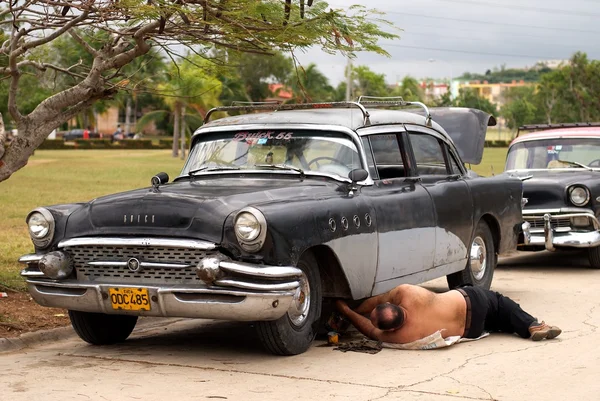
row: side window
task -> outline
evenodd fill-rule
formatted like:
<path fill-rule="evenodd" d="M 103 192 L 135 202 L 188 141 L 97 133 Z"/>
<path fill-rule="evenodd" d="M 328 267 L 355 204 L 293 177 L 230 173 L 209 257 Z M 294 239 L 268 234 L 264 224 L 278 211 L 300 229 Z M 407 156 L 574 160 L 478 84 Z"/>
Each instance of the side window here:
<path fill-rule="evenodd" d="M 405 166 L 404 162 L 396 134 L 391 133 L 389 134 L 371 135 L 369 138 L 379 179 L 388 179 L 393 178 L 406 177 Z"/>
<path fill-rule="evenodd" d="M 449 163 L 450 165 L 452 174 L 463 174 L 463 170 L 459 167 L 459 164 L 454 155 L 449 151 L 448 152 Z"/>
<path fill-rule="evenodd" d="M 433 136 L 421 133 L 408 133 L 415 158 L 419 175 L 448 175 L 444 153 L 439 140 Z"/>

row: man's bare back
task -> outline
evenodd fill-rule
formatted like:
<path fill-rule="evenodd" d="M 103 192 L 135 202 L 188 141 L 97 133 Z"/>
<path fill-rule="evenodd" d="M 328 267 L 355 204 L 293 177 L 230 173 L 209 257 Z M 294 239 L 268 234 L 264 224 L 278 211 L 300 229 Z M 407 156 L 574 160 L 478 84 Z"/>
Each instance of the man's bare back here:
<path fill-rule="evenodd" d="M 374 328 L 370 322 L 365 323 L 365 327 L 361 331 L 361 327 L 356 327 L 362 332 L 372 338 L 380 341 L 394 343 L 408 343 L 422 338 L 441 330 L 444 337 L 453 336 L 462 336 L 465 328 L 466 314 L 466 303 L 462 294 L 454 290 L 439 294 L 434 293 L 422 287 L 411 285 L 400 285 L 388 293 L 367 299 L 354 311 L 360 315 L 370 314 L 377 305 L 387 303 L 400 306 L 404 311 L 404 323 L 399 329 L 385 331 Z M 346 315 L 349 308 L 344 304 L 346 309 L 340 311 Z M 356 326 L 358 322 L 353 322 Z"/>
<path fill-rule="evenodd" d="M 462 336 L 465 328 L 466 314 L 466 303 L 464 297 L 460 292 L 453 290 L 439 294 L 434 293 L 422 287 L 408 285 L 404 285 L 397 288 L 394 292 L 394 299 L 388 302 L 401 306 L 405 311 L 405 322 L 400 329 L 393 331 L 382 331 L 379 341 L 395 343 L 408 343 L 422 338 L 441 330 L 444 337 L 453 336 Z"/>

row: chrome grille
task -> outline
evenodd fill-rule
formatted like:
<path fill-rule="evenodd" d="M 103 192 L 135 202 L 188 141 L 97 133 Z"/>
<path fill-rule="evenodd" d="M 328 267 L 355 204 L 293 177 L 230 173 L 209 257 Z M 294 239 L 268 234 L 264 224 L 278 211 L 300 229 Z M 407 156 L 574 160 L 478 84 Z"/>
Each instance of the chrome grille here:
<path fill-rule="evenodd" d="M 553 216 L 551 220 L 551 224 L 552 228 L 571 228 L 571 222 L 570 218 L 562 218 Z M 530 229 L 544 229 L 544 218 L 540 216 L 530 217 L 524 216 L 525 221 L 529 222 L 531 226 Z"/>
<path fill-rule="evenodd" d="M 216 254 L 215 249 L 210 251 L 193 249 L 162 247 L 122 246 L 75 246 L 63 248 L 73 257 L 75 271 L 80 281 L 95 281 L 146 284 L 166 284 L 182 284 L 202 281 L 196 277 L 195 267 L 203 258 Z M 90 266 L 88 262 L 126 262 L 131 258 L 136 258 L 144 262 L 188 264 L 193 266 L 182 269 L 162 268 L 145 268 L 139 272 L 132 272 L 127 267 L 101 266 Z"/>

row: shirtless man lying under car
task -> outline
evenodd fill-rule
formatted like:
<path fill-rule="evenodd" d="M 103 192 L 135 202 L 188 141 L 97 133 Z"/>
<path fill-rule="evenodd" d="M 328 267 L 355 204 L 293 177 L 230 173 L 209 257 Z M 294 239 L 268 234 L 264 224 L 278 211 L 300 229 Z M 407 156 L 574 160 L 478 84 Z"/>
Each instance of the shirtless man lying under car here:
<path fill-rule="evenodd" d="M 484 332 L 495 332 L 516 333 L 523 338 L 530 338 L 534 341 L 556 338 L 561 332 L 560 328 L 540 322 L 522 309 L 516 302 L 496 292 L 476 287 L 467 286 L 437 294 L 419 286 L 405 284 L 397 287 L 387 293 L 367 299 L 354 311 L 342 300 L 336 301 L 336 308 L 364 335 L 374 340 L 392 343 L 407 343 L 415 341 L 441 330 L 443 337 L 458 336 L 469 338 L 478 338 Z M 369 314 L 370 319 L 363 316 Z"/>

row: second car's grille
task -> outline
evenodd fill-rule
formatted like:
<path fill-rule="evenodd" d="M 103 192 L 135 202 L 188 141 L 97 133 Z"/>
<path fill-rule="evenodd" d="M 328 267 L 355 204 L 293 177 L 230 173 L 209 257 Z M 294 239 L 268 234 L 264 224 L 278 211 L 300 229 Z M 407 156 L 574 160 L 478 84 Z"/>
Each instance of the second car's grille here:
<path fill-rule="evenodd" d="M 161 247 L 121 246 L 73 246 L 64 249 L 72 256 L 78 279 L 82 281 L 96 281 L 126 283 L 139 283 L 150 284 L 155 283 L 180 284 L 201 281 L 196 277 L 195 268 L 202 259 L 217 252 L 193 249 Z M 134 257 L 141 262 L 164 263 L 179 265 L 192 265 L 186 268 L 144 267 L 141 271 L 133 272 L 126 266 L 114 266 L 90 265 L 89 262 L 126 262 Z"/>
<path fill-rule="evenodd" d="M 552 217 L 551 224 L 552 228 L 570 228 L 571 224 L 570 218 Z M 531 229 L 544 229 L 544 221 L 543 217 L 532 217 L 524 216 L 525 221 L 529 222 L 531 226 Z"/>

